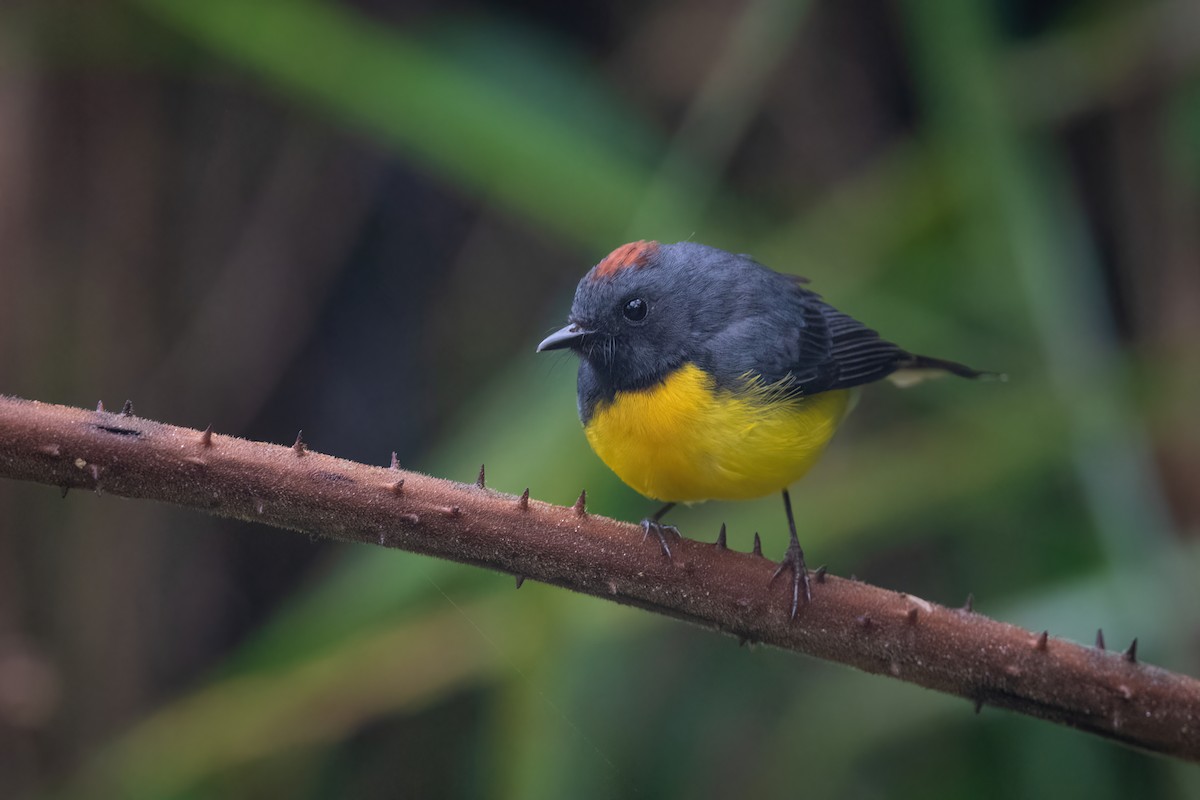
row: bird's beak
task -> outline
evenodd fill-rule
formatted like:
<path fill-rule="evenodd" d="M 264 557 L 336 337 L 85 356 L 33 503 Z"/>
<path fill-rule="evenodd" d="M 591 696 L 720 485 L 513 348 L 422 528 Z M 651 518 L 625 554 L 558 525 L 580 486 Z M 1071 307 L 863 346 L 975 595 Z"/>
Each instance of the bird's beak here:
<path fill-rule="evenodd" d="M 594 332 L 572 323 L 566 326 L 545 338 L 536 348 L 536 352 L 567 348 L 571 347 L 584 337 Z"/>

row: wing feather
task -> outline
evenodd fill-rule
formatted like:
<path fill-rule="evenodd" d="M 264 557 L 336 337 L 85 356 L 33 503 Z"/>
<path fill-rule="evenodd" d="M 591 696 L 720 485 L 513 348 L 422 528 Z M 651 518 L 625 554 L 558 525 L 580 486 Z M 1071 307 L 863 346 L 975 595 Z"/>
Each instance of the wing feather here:
<path fill-rule="evenodd" d="M 968 378 L 983 374 L 961 364 L 915 355 L 880 337 L 878 332 L 824 302 L 820 296 L 792 277 L 772 272 L 754 263 L 758 270 L 741 275 L 747 282 L 758 285 L 754 291 L 739 293 L 744 305 L 722 329 L 712 332 L 699 364 L 723 386 L 743 385 L 747 376 L 785 395 L 805 396 L 838 389 L 846 389 L 883 379 L 900 370 L 919 368 L 950 372 Z"/>

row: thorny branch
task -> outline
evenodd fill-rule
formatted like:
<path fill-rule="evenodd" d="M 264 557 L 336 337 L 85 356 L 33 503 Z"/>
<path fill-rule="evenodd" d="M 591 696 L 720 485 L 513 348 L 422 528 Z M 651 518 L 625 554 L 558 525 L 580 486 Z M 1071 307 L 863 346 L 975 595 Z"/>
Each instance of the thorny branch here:
<path fill-rule="evenodd" d="M 818 575 L 812 602 L 790 621 L 787 582 L 770 580 L 776 565 L 757 554 L 728 551 L 722 534 L 714 545 L 682 539 L 665 558 L 657 543 L 644 542 L 641 527 L 587 514 L 584 494 L 573 507 L 561 507 L 485 489 L 483 470 L 474 484 L 460 484 L 398 469 L 364 465 L 309 451 L 299 437 L 290 448 L 162 424 L 134 416 L 129 404 L 119 413 L 85 410 L 0 396 L 0 476 L 167 502 L 316 535 L 407 550 L 481 566 L 546 583 L 650 610 L 737 636 L 853 666 L 973 700 L 1086 730 L 1137 747 L 1200 763 L 1200 681 L 1138 662 L 1135 643 L 1123 654 L 1061 640 L 988 619 L 966 608 L 952 610 L 919 598 L 828 575 Z"/>

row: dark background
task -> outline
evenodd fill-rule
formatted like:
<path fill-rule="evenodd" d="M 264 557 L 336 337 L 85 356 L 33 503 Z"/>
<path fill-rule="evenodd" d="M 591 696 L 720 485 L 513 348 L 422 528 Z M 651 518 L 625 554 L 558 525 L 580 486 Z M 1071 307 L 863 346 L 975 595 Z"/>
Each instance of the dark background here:
<path fill-rule="evenodd" d="M 314 450 L 384 465 L 394 449 L 403 465 L 466 481 L 486 462 L 490 486 L 567 504 L 586 486 L 592 511 L 636 521 L 651 509 L 588 452 L 574 415 L 574 363 L 567 354 L 533 355 L 535 343 L 563 322 L 575 281 L 606 252 L 629 239 L 698 239 L 810 277 L 827 298 L 909 348 L 1009 373 L 1008 383 L 931 382 L 907 391 L 871 387 L 821 465 L 792 492 L 811 562 L 953 606 L 972 593 L 981 612 L 1087 643 L 1102 626 L 1109 643 L 1177 671 L 1200 674 L 1200 422 L 1200 7 L 1193 2 L 492 2 L 8 1 L 0 11 L 0 392 L 52 402 L 116 408 L 129 397 L 146 417 L 287 444 L 301 427 Z M 1026 797 L 1065 792 L 1093 797 L 1197 797 L 1198 771 L 1079 734 L 822 663 L 761 649 L 555 589 L 392 551 L 343 546 L 145 503 L 10 483 L 0 486 L 0 796 L 118 797 Z M 711 539 L 723 520 L 741 550 L 761 531 L 769 557 L 781 556 L 786 539 L 777 498 L 680 510 L 684 534 Z"/>

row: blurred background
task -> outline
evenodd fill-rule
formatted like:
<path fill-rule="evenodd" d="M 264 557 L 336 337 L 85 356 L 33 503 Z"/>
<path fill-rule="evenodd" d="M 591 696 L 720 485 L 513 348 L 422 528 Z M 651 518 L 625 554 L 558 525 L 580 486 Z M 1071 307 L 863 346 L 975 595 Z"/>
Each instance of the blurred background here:
<path fill-rule="evenodd" d="M 591 511 L 635 521 L 652 509 L 589 453 L 575 416 L 573 358 L 532 353 L 540 338 L 563 323 L 576 280 L 609 250 L 630 239 L 701 240 L 807 276 L 827 298 L 908 348 L 1008 373 L 1009 383 L 933 382 L 906 391 L 873 386 L 816 470 L 793 491 L 809 562 L 952 606 L 969 596 L 985 614 L 1090 644 L 1100 626 L 1113 649 L 1137 637 L 1144 660 L 1200 675 L 1200 6 L 1194 2 L 662 1 L 622 2 L 362 0 L 7 0 L 0 9 L 0 392 L 78 406 L 134 404 L 145 417 L 285 444 L 302 428 L 313 449 L 370 463 L 402 465 L 469 482 L 484 461 L 491 487 L 567 504 L 586 486 Z M 1073 732 L 839 667 L 761 648 L 552 588 L 381 548 L 339 545 L 148 503 L 0 483 L 0 797 L 88 797 L 993 797 L 1200 797 L 1200 771 Z M 732 546 L 747 550 L 756 530 L 774 559 L 787 544 L 779 500 L 680 509 L 673 519 L 692 538 L 711 539 L 726 521 Z"/>

